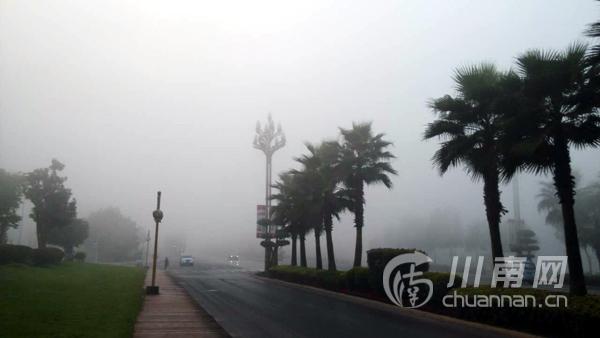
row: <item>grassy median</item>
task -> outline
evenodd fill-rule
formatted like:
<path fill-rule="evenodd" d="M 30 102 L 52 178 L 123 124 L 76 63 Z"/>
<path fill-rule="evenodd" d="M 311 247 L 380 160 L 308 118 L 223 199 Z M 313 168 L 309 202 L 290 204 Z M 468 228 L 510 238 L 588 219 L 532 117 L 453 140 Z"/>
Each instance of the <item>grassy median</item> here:
<path fill-rule="evenodd" d="M 66 263 L 58 266 L 48 267 L 37 267 L 14 265 L 0 266 L 0 336 L 5 337 L 131 337 L 136 318 L 142 304 L 142 287 L 144 276 L 144 270 L 136 268 L 82 263 Z"/>

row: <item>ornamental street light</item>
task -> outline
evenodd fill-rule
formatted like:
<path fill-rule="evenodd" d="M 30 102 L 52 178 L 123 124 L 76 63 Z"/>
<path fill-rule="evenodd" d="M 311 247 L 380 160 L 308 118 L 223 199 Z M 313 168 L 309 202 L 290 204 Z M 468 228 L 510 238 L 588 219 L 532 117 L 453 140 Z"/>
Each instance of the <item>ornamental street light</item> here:
<path fill-rule="evenodd" d="M 266 213 L 268 221 L 266 225 L 265 238 L 265 270 L 268 270 L 272 263 L 278 264 L 277 250 L 277 246 L 273 246 L 273 253 L 271 258 L 271 241 L 270 237 L 271 227 L 271 184 L 272 162 L 272 155 L 286 144 L 286 138 L 279 123 L 276 128 L 271 116 L 269 113 L 267 122 L 262 129 L 260 122 L 257 122 L 256 129 L 256 133 L 253 144 L 254 148 L 262 151 L 266 157 L 266 178 L 265 197 Z"/>
<path fill-rule="evenodd" d="M 157 193 L 157 205 L 156 209 L 152 214 L 156 224 L 155 230 L 154 245 L 153 263 L 152 272 L 152 282 L 151 286 L 146 286 L 146 293 L 151 295 L 155 295 L 159 294 L 159 287 L 155 283 L 156 272 L 157 256 L 157 248 L 158 238 L 159 224 L 162 220 L 163 216 L 163 212 L 160 209 L 161 193 L 159 190 Z"/>

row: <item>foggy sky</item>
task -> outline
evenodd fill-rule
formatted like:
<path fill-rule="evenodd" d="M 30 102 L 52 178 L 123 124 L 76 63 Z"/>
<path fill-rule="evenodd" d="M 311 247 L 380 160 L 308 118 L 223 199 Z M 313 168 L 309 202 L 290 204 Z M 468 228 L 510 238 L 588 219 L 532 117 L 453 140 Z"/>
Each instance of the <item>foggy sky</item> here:
<path fill-rule="evenodd" d="M 116 206 L 142 226 L 150 226 L 156 190 L 162 190 L 165 217 L 161 233 L 186 234 L 188 245 L 198 252 L 231 246 L 255 246 L 255 205 L 264 201 L 264 155 L 252 148 L 255 122 L 265 120 L 269 111 L 283 127 L 289 144 L 274 156 L 274 174 L 295 166 L 293 159 L 304 151 L 303 142 L 337 137 L 337 127 L 350 127 L 353 121 L 372 121 L 375 132 L 384 132 L 394 144 L 392 151 L 399 158 L 392 163 L 398 171 L 392 192 L 378 186 L 367 189 L 365 248 L 386 244 L 382 235 L 388 226 L 412 231 L 406 218 L 425 217 L 437 208 L 455 209 L 464 221 L 485 220 L 481 183 L 474 183 L 458 168 L 441 178 L 430 162 L 437 141 L 422 142 L 423 127 L 435 117 L 427 107 L 428 99 L 454 93 L 452 75 L 456 67 L 484 61 L 495 62 L 502 70 L 512 66 L 515 56 L 530 48 L 563 48 L 575 40 L 586 41 L 582 34 L 587 24 L 598 19 L 599 5 L 591 0 L 561 1 L 422 1 L 15 1 L 0 0 L 0 167 L 23 172 L 48 165 L 53 157 L 66 164 L 67 183 L 77 199 L 80 217 L 105 206 Z M 544 240 L 541 253 L 555 250 L 558 243 L 535 208 L 540 177 L 522 177 L 522 214 Z M 350 257 L 355 242 L 350 214 L 335 229 L 334 238 L 338 255 Z M 574 165 L 589 181 L 600 171 L 600 157 L 596 150 L 573 154 Z M 506 207 L 512 211 L 512 188 L 505 186 L 502 197 Z"/>

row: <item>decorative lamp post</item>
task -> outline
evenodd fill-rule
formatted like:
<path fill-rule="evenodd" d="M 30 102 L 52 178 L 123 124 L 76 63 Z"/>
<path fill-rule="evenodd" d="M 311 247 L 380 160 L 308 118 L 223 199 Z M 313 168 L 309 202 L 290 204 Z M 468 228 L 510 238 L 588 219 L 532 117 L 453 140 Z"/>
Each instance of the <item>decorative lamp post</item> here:
<path fill-rule="evenodd" d="M 152 214 L 156 224 L 155 230 L 154 245 L 153 263 L 152 272 L 152 282 L 151 286 L 146 286 L 146 294 L 155 295 L 159 294 L 159 287 L 155 283 L 156 272 L 157 258 L 157 250 L 158 236 L 159 224 L 162 220 L 163 216 L 163 212 L 160 209 L 161 193 L 159 190 L 157 193 L 157 205 L 156 209 Z"/>
<path fill-rule="evenodd" d="M 274 153 L 285 145 L 286 139 L 280 124 L 276 128 L 270 113 L 267 122 L 263 127 L 257 121 L 256 129 L 256 133 L 253 144 L 254 148 L 262 151 L 266 157 L 266 176 L 265 199 L 267 221 L 265 235 L 265 270 L 268 270 L 272 263 L 276 264 L 278 263 L 276 242 L 273 246 L 270 238 L 271 236 L 271 191 L 272 157 Z M 273 247 L 273 254 L 271 258 L 271 246 Z"/>

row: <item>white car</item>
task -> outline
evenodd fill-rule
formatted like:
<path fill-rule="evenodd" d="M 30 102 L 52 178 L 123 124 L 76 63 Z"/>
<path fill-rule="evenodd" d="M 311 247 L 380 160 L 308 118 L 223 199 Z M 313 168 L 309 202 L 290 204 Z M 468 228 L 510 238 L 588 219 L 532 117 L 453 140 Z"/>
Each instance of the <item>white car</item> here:
<path fill-rule="evenodd" d="M 239 266 L 239 256 L 237 255 L 229 255 L 228 260 L 228 261 L 231 265 L 238 266 Z"/>
<path fill-rule="evenodd" d="M 182 255 L 180 258 L 180 266 L 193 266 L 194 264 L 194 260 L 192 256 L 188 255 Z"/>

